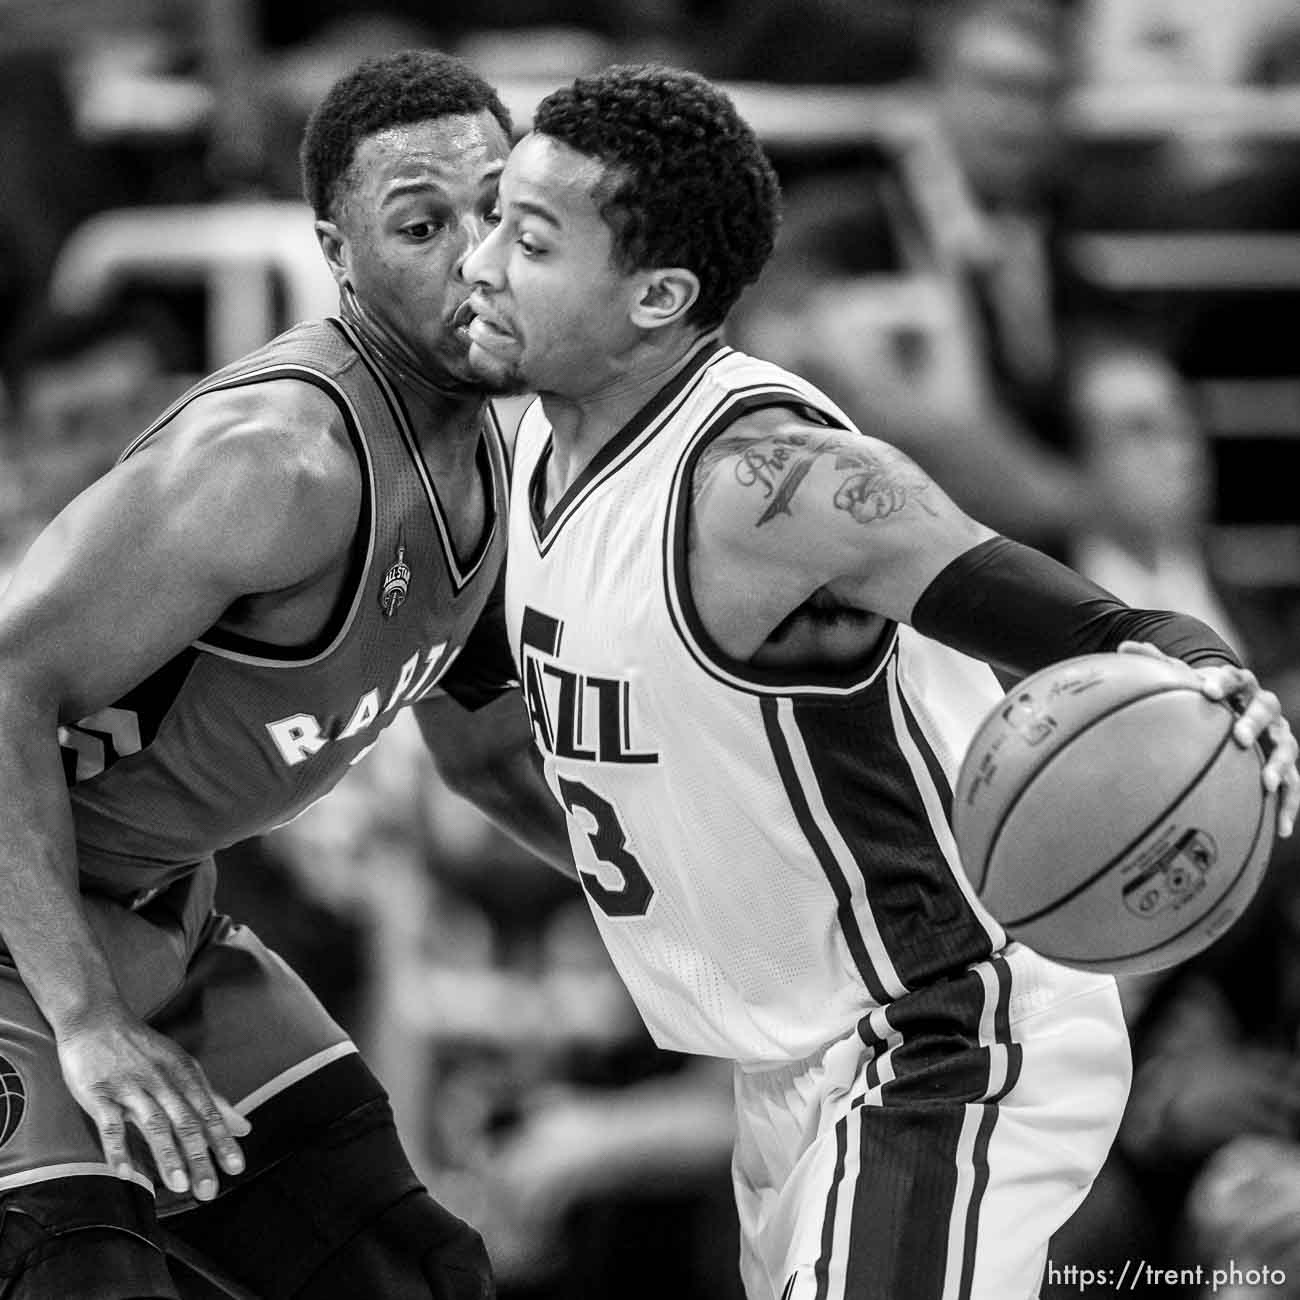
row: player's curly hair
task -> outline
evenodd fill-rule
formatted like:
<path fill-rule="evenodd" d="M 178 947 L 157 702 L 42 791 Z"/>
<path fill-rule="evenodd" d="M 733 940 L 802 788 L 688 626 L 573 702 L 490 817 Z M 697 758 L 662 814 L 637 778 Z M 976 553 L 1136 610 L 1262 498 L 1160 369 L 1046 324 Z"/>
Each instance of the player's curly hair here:
<path fill-rule="evenodd" d="M 611 173 L 596 200 L 614 235 L 615 252 L 625 270 L 677 266 L 690 268 L 700 279 L 700 294 L 687 319 L 707 329 L 721 323 L 747 284 L 757 279 L 773 248 L 779 217 L 779 183 L 753 131 L 721 90 L 695 73 L 656 65 L 613 66 L 547 96 L 534 112 L 533 129 L 605 163 Z"/>
<path fill-rule="evenodd" d="M 433 50 L 409 50 L 365 61 L 334 83 L 308 119 L 300 151 L 303 192 L 318 218 L 329 218 L 360 141 L 386 128 L 457 115 L 472 115 L 486 108 L 510 137 L 513 123 L 497 92 L 464 61 Z"/>

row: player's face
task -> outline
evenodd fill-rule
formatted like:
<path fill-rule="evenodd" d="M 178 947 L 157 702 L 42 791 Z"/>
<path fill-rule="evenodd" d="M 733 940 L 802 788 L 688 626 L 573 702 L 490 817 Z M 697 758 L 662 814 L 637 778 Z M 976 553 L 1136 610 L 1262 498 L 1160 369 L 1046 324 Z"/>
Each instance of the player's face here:
<path fill-rule="evenodd" d="M 465 257 L 487 233 L 489 219 L 496 206 L 498 181 L 510 147 L 505 131 L 487 110 L 471 115 L 458 115 L 384 130 L 360 142 L 347 177 L 337 223 L 342 236 L 341 267 L 366 312 L 393 333 L 430 369 L 430 377 L 480 382 L 468 363 L 469 340 L 464 313 L 457 317 L 470 291 L 459 270 Z"/>
<path fill-rule="evenodd" d="M 491 381 L 574 398 L 598 391 L 621 371 L 620 361 L 639 338 L 629 315 L 641 285 L 641 276 L 621 271 L 614 258 L 613 232 L 598 209 L 598 184 L 607 176 L 603 163 L 543 135 L 531 134 L 517 145 L 500 180 L 499 223 L 465 262 L 462 272 L 473 285 L 470 361 L 481 376 Z"/>

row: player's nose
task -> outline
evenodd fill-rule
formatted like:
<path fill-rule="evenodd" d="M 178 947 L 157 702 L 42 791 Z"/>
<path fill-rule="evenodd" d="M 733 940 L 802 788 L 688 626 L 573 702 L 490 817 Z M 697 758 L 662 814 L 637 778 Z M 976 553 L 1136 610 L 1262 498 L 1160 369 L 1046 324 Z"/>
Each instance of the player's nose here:
<path fill-rule="evenodd" d="M 493 228 L 484 217 L 476 214 L 469 214 L 462 218 L 458 226 L 459 248 L 456 264 L 458 273 L 464 278 L 463 270 L 466 259 L 476 250 Z"/>
<path fill-rule="evenodd" d="M 466 248 L 459 265 L 460 277 L 471 285 L 493 289 L 501 287 L 501 263 L 498 254 L 499 237 L 497 233 L 501 227 L 482 222 L 482 232 L 477 240 Z"/>

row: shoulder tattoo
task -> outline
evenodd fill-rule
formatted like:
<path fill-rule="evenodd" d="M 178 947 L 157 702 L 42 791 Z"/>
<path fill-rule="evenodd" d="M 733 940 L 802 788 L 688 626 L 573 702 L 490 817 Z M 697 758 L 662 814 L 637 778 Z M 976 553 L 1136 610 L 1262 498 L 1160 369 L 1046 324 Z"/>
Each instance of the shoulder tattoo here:
<path fill-rule="evenodd" d="M 831 458 L 837 479 L 832 504 L 864 525 L 899 512 L 912 502 L 933 513 L 924 495 L 933 483 L 905 454 L 882 444 L 865 445 L 850 434 L 838 431 L 753 435 L 723 434 L 705 448 L 694 470 L 692 490 L 693 501 L 698 501 L 713 481 L 724 475 L 759 495 L 762 505 L 754 525 L 759 528 L 781 515 L 793 516 L 793 502 L 810 471 L 821 458 Z"/>

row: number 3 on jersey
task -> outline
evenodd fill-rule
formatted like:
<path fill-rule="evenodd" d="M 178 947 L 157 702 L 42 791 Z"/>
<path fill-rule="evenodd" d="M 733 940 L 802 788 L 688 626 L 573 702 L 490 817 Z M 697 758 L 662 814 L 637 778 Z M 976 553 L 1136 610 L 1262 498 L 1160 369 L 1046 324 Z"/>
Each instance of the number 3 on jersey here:
<path fill-rule="evenodd" d="M 615 807 L 583 783 L 560 776 L 558 780 L 559 791 L 569 815 L 586 835 L 597 861 L 616 870 L 623 880 L 619 888 L 609 888 L 594 874 L 579 867 L 579 876 L 588 893 L 605 914 L 611 917 L 625 917 L 645 915 L 655 891 L 638 860 L 626 847 L 626 836 Z"/>

